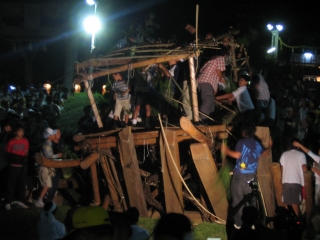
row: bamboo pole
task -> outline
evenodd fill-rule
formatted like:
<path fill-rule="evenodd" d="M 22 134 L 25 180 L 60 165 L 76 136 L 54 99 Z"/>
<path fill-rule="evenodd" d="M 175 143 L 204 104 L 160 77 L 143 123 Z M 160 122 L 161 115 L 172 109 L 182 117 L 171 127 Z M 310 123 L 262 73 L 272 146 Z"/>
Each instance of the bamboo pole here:
<path fill-rule="evenodd" d="M 80 163 L 80 167 L 83 169 L 87 169 L 93 164 L 97 161 L 99 156 L 97 152 L 92 152 L 91 154 L 82 161 Z"/>
<path fill-rule="evenodd" d="M 87 81 L 84 81 L 84 85 L 86 89 L 88 97 L 92 107 L 93 112 L 97 122 L 98 126 L 100 129 L 104 127 L 103 126 L 99 113 L 99 112 L 96 105 L 91 89 L 91 87 L 89 85 L 88 78 Z M 93 73 L 92 75 L 94 75 Z"/>
<path fill-rule="evenodd" d="M 99 206 L 101 202 L 100 197 L 99 186 L 97 172 L 97 168 L 96 163 L 95 163 L 90 166 L 92 182 L 94 198 L 94 205 Z"/>
<path fill-rule="evenodd" d="M 149 65 L 163 62 L 167 61 L 184 59 L 186 58 L 193 57 L 197 54 L 191 53 L 180 54 L 172 55 L 161 55 L 158 57 L 150 59 L 144 60 L 138 62 L 132 63 L 132 69 L 142 67 Z M 118 66 L 111 69 L 109 69 L 97 72 L 87 75 L 79 75 L 74 79 L 74 83 L 77 84 L 93 79 L 103 76 L 108 75 L 115 73 L 124 71 L 128 69 L 128 65 L 121 65 L 123 66 Z"/>
<path fill-rule="evenodd" d="M 198 104 L 197 91 L 197 87 L 195 74 L 195 70 L 194 61 L 193 57 L 189 57 L 188 62 L 189 60 L 190 78 L 191 84 L 192 100 L 193 118 L 194 122 L 199 122 L 199 113 Z"/>

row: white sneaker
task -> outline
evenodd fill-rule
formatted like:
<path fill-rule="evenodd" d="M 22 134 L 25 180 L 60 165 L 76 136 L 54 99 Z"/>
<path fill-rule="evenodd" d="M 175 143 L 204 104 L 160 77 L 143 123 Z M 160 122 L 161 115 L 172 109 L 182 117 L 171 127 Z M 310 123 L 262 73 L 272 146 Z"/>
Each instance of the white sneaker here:
<path fill-rule="evenodd" d="M 29 207 L 22 202 L 18 201 L 15 201 L 10 204 L 14 205 L 13 204 L 19 207 L 20 208 L 24 209 L 28 209 Z"/>
<path fill-rule="evenodd" d="M 38 199 L 39 200 L 35 200 L 33 204 L 35 207 L 42 208 L 44 207 L 44 204 L 42 200 Z"/>
<path fill-rule="evenodd" d="M 7 210 L 11 210 L 11 205 L 9 203 L 5 205 L 5 209 Z"/>
<path fill-rule="evenodd" d="M 235 224 L 234 223 L 234 228 L 239 229 L 241 229 L 241 226 L 239 226 Z"/>

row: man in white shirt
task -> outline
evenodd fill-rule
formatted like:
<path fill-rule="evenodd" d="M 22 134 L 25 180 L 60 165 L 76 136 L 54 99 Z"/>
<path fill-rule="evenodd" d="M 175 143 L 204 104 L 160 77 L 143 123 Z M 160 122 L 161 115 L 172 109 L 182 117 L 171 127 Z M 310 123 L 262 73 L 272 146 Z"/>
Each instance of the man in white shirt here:
<path fill-rule="evenodd" d="M 282 176 L 282 192 L 283 202 L 287 205 L 292 205 L 292 207 L 298 217 L 300 216 L 300 211 L 299 206 L 302 200 L 302 188 L 304 185 L 304 172 L 307 171 L 306 158 L 304 154 L 296 149 L 294 145 L 290 142 L 286 148 L 290 150 L 284 152 L 281 156 L 280 160 Z M 298 139 L 293 139 L 296 140 Z"/>
<path fill-rule="evenodd" d="M 241 75 L 238 82 L 239 86 L 238 89 L 234 91 L 231 93 L 229 93 L 216 97 L 216 100 L 226 100 L 229 102 L 236 101 L 237 105 L 238 108 L 243 117 L 244 122 L 246 123 L 250 122 L 254 122 L 255 113 L 255 109 L 250 96 L 247 86 L 251 78 L 247 75 Z"/>

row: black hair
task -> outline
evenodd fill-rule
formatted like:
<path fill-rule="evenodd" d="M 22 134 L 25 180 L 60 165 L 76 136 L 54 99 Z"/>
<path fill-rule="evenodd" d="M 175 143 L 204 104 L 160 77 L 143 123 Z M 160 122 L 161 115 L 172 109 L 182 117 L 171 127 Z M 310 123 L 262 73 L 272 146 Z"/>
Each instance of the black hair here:
<path fill-rule="evenodd" d="M 242 75 L 238 78 L 240 79 L 241 78 L 245 80 L 246 82 L 250 82 L 251 81 L 251 77 L 247 75 Z"/>
<path fill-rule="evenodd" d="M 256 126 L 252 123 L 245 123 L 242 128 L 242 132 L 243 131 L 245 136 L 248 137 L 254 137 L 255 132 L 256 130 Z"/>
<path fill-rule="evenodd" d="M 130 225 L 134 225 L 139 221 L 139 217 L 140 215 L 138 209 L 135 207 L 131 207 L 127 209 L 126 213 L 128 221 Z"/>
<path fill-rule="evenodd" d="M 183 240 L 185 234 L 192 231 L 192 226 L 190 221 L 185 215 L 177 213 L 169 213 L 160 218 L 160 219 L 156 225 L 154 231 L 154 238 L 155 240 L 162 239 L 162 237 L 167 236 L 173 237 L 178 240 Z"/>

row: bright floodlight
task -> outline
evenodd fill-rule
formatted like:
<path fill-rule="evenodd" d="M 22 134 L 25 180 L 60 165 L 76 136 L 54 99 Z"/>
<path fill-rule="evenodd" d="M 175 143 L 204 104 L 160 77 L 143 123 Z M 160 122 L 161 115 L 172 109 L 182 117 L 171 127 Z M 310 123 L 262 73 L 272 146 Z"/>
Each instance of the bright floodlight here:
<path fill-rule="evenodd" d="M 304 56 L 307 58 L 311 58 L 312 57 L 312 53 L 304 53 Z"/>
<path fill-rule="evenodd" d="M 91 17 L 87 17 L 84 21 L 84 27 L 87 32 L 91 34 L 95 34 L 96 32 L 100 30 L 101 26 L 101 22 L 100 21 L 97 17 L 93 16 L 89 16 Z"/>
<path fill-rule="evenodd" d="M 270 48 L 267 52 L 267 53 L 271 53 L 275 51 L 276 49 L 277 48 L 274 47 Z"/>
<path fill-rule="evenodd" d="M 86 0 L 87 4 L 92 5 L 96 4 L 94 0 Z"/>
<path fill-rule="evenodd" d="M 281 25 L 276 25 L 276 27 L 278 31 L 282 31 L 283 30 L 283 26 Z"/>
<path fill-rule="evenodd" d="M 272 31 L 271 30 L 273 29 L 273 25 L 269 24 L 267 26 L 268 30 Z"/>

